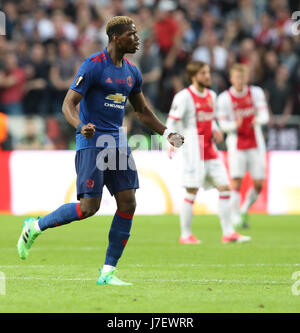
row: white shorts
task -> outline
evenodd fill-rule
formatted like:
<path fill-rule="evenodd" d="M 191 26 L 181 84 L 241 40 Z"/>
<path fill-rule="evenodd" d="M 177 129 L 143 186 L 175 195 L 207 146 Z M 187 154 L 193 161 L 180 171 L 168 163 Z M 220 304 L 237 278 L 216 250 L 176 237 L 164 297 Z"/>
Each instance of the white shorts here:
<path fill-rule="evenodd" d="M 257 179 L 257 180 L 265 178 L 265 169 L 266 165 L 265 156 L 265 151 L 260 150 L 256 148 L 252 149 L 242 150 L 237 150 L 228 153 L 229 165 L 230 173 L 232 178 L 243 178 L 246 172 L 249 171 L 253 179 Z"/>
<path fill-rule="evenodd" d="M 212 160 L 208 160 L 204 161 L 204 165 L 205 171 L 203 187 L 206 189 L 214 187 L 224 186 L 228 186 L 229 184 L 229 179 L 226 168 L 224 164 L 221 159 L 210 159 Z"/>
<path fill-rule="evenodd" d="M 190 172 L 187 174 L 184 170 L 183 180 L 189 180 L 182 183 L 185 188 L 198 188 L 202 187 L 206 189 L 222 186 L 229 186 L 229 178 L 224 164 L 221 159 L 212 159 L 210 160 L 205 160 L 203 164 L 203 168 L 201 174 Z M 189 170 L 193 170 L 192 168 Z"/>

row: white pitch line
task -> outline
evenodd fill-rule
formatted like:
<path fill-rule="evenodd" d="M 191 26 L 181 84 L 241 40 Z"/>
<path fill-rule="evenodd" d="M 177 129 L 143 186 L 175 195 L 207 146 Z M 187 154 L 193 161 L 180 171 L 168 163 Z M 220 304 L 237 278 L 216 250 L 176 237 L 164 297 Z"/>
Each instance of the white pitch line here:
<path fill-rule="evenodd" d="M 131 264 L 125 265 L 129 267 L 144 268 L 153 268 L 166 267 L 170 268 L 175 267 L 173 268 L 200 267 L 295 267 L 300 266 L 300 263 L 291 264 L 289 263 L 286 264 L 282 263 L 277 264 L 275 263 L 258 263 L 226 264 L 198 264 L 176 264 L 172 265 L 164 264 L 149 264 L 151 265 L 143 264 Z M 54 264 L 44 265 L 26 265 L 25 263 L 22 265 L 0 265 L 0 268 L 9 268 L 13 269 L 18 268 L 46 268 L 55 267 L 59 268 L 74 267 L 80 267 L 95 266 L 92 264 L 85 265 L 83 264 L 64 264 L 58 265 Z"/>
<path fill-rule="evenodd" d="M 286 285 L 284 284 L 290 285 L 290 280 L 283 280 L 279 281 L 273 280 L 269 281 L 269 280 L 258 281 L 244 280 L 236 280 L 214 279 L 199 279 L 195 280 L 195 279 L 191 280 L 183 279 L 143 279 L 142 282 L 151 282 L 182 283 L 187 283 L 187 281 L 190 283 L 218 283 L 223 284 L 221 283 L 233 284 L 256 285 L 268 284 L 275 285 Z M 6 279 L 9 280 L 29 280 L 52 281 L 96 281 L 96 278 L 69 278 L 57 277 L 53 278 L 33 277 L 11 277 L 7 276 Z M 142 281 L 141 280 L 131 280 L 138 283 Z"/>
<path fill-rule="evenodd" d="M 99 246 L 95 247 L 91 246 L 86 246 L 84 247 L 34 247 L 33 251 L 65 251 L 63 252 L 70 251 L 101 251 L 103 247 Z M 298 244 L 290 245 L 292 244 L 277 244 L 275 249 L 299 249 L 300 245 Z M 230 246 L 225 246 L 228 244 L 221 244 L 217 245 L 215 244 L 208 246 L 206 245 L 207 248 L 213 248 L 219 250 L 228 250 L 230 251 L 234 248 Z M 4 248 L 4 247 L 0 249 L 2 250 L 0 251 L 16 251 L 16 247 L 8 247 Z M 258 248 L 266 249 L 266 246 L 263 246 L 259 244 L 255 244 L 255 248 L 260 249 Z M 160 244 L 156 244 L 155 247 L 158 248 L 165 248 L 167 247 Z M 230 244 L 232 245 L 236 245 L 236 246 L 240 245 L 243 246 L 247 244 Z M 177 244 L 170 244 L 170 246 L 174 246 L 177 247 Z M 105 248 L 107 245 L 107 243 L 105 243 Z"/>
<path fill-rule="evenodd" d="M 51 248 L 47 247 L 36 247 L 35 246 L 34 251 L 96 251 L 94 250 L 98 251 L 102 249 L 99 247 L 55 247 Z M 10 247 L 6 248 L 1 248 L 1 251 L 16 251 L 18 250 L 14 247 Z"/>
<path fill-rule="evenodd" d="M 283 264 L 261 263 L 252 263 L 232 264 L 203 264 L 199 263 L 201 264 L 174 264 L 176 265 L 160 264 L 147 265 L 139 264 L 130 264 L 127 266 L 136 267 L 142 267 L 140 268 L 147 267 L 293 267 L 300 266 L 300 263 L 292 264 L 288 264 L 281 263 Z"/>

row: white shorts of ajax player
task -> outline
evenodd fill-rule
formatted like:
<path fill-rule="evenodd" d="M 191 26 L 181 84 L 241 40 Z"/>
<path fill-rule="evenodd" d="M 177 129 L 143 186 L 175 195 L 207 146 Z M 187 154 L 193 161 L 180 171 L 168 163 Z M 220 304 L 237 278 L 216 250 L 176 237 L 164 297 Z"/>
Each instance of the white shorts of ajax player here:
<path fill-rule="evenodd" d="M 199 144 L 196 143 L 196 139 L 197 141 L 199 136 L 186 133 L 185 138 L 185 143 L 182 147 L 182 186 L 186 188 L 198 188 L 202 187 L 206 189 L 222 186 L 229 185 L 229 180 L 227 172 L 225 166 L 223 162 L 220 158 L 217 158 L 206 160 L 201 159 Z"/>
<path fill-rule="evenodd" d="M 254 149 L 242 150 L 238 150 L 228 151 L 228 158 L 230 173 L 232 178 L 243 178 L 248 170 L 252 178 L 257 180 L 265 178 L 265 170 L 266 166 L 265 155 L 265 150 Z"/>
<path fill-rule="evenodd" d="M 206 189 L 217 187 L 225 186 L 229 185 L 229 180 L 225 166 L 221 159 L 217 159 L 206 160 L 204 163 L 204 181 L 202 185 L 203 188 Z"/>

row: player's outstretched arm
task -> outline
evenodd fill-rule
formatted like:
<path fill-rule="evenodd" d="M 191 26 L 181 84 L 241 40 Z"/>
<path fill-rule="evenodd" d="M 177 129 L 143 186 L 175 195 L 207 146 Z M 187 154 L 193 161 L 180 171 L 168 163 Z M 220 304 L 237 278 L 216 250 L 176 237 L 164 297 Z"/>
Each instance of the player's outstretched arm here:
<path fill-rule="evenodd" d="M 147 127 L 157 133 L 166 137 L 170 144 L 176 147 L 180 147 L 184 141 L 184 137 L 177 133 L 173 133 L 169 130 L 167 128 L 156 116 L 151 110 L 146 103 L 143 93 L 139 92 L 140 93 L 133 93 L 129 95 L 129 100 L 133 107 L 139 120 Z"/>
<path fill-rule="evenodd" d="M 62 111 L 66 119 L 74 128 L 78 129 L 85 138 L 90 138 L 94 135 L 95 131 L 95 125 L 90 123 L 88 124 L 83 124 L 79 118 L 79 114 L 77 108 L 78 105 L 82 97 L 83 96 L 79 93 L 71 89 L 69 89 L 65 97 L 62 108 Z"/>

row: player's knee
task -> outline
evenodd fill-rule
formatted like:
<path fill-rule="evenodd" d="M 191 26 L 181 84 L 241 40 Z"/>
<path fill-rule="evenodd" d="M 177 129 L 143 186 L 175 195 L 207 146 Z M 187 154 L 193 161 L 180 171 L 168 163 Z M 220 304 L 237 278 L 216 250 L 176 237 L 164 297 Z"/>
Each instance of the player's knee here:
<path fill-rule="evenodd" d="M 225 185 L 217 187 L 217 188 L 219 192 L 224 192 L 231 191 L 231 189 L 229 185 Z"/>
<path fill-rule="evenodd" d="M 95 215 L 96 211 L 97 212 L 99 208 L 99 206 L 95 205 L 96 204 L 92 205 L 87 205 L 83 203 L 83 204 L 81 203 L 80 207 L 83 215 L 85 218 Z"/>
<path fill-rule="evenodd" d="M 254 182 L 254 188 L 257 193 L 260 193 L 262 190 L 263 186 L 263 182 L 257 181 L 259 182 Z"/>
<path fill-rule="evenodd" d="M 187 193 L 196 195 L 198 191 L 198 188 L 186 188 L 186 191 Z"/>
<path fill-rule="evenodd" d="M 233 179 L 232 182 L 232 189 L 236 191 L 240 191 L 242 182 L 240 179 Z"/>
<path fill-rule="evenodd" d="M 120 211 L 129 214 L 134 214 L 136 207 L 136 202 L 135 198 L 132 198 L 132 199 L 124 201 L 120 203 L 119 202 L 118 209 Z"/>

